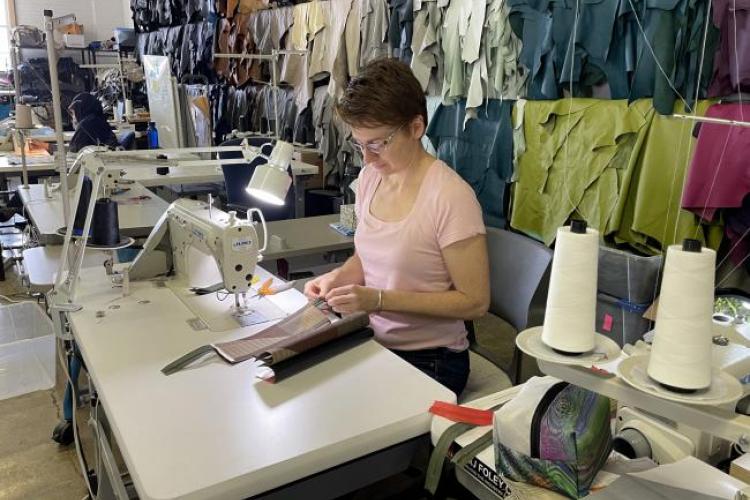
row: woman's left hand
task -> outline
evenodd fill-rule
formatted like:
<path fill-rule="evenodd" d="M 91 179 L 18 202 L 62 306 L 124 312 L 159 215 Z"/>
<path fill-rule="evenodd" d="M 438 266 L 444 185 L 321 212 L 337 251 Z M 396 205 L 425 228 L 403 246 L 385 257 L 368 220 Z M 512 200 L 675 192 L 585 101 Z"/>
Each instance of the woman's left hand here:
<path fill-rule="evenodd" d="M 348 285 L 331 289 L 325 297 L 328 305 L 336 312 L 342 314 L 349 314 L 355 312 L 362 311 L 368 313 L 376 311 L 378 306 L 379 298 L 379 290 L 372 288 L 359 285 Z"/>

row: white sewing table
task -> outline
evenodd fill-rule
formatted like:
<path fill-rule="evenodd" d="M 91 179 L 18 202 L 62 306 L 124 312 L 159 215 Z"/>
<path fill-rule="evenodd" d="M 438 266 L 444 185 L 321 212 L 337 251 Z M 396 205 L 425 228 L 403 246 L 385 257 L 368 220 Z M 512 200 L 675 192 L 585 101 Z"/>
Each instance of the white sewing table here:
<path fill-rule="evenodd" d="M 30 156 L 27 157 L 27 168 L 28 172 L 38 173 L 39 172 L 49 172 L 54 173 L 56 166 L 54 157 L 38 156 Z M 7 175 L 10 174 L 18 174 L 22 173 L 22 165 L 20 162 L 20 156 L 12 155 L 2 155 L 0 158 L 0 173 Z"/>
<path fill-rule="evenodd" d="M 29 291 L 33 293 L 45 293 L 49 291 L 54 284 L 55 278 L 60 267 L 60 263 L 62 254 L 62 245 L 48 245 L 25 249 L 22 253 L 24 268 L 28 277 Z M 110 257 L 109 252 L 88 250 L 85 254 L 82 265 L 85 267 L 103 267 L 104 262 Z"/>
<path fill-rule="evenodd" d="M 56 165 L 53 157 L 42 157 L 28 156 L 27 171 L 30 176 L 51 176 L 56 175 Z M 0 189 L 4 190 L 7 189 L 7 178 L 11 176 L 21 176 L 23 169 L 19 159 L 14 155 L 10 156 L 6 155 L 0 155 Z"/>
<path fill-rule="evenodd" d="M 83 269 L 77 301 L 84 309 L 69 315 L 71 326 L 96 390 L 102 408 L 141 499 L 206 498 L 300 498 L 311 499 L 335 497 L 379 479 L 401 459 L 391 454 L 429 433 L 431 419 L 428 409 L 434 400 L 456 401 L 453 393 L 371 340 L 274 385 L 254 379 L 255 365 L 250 361 L 232 366 L 216 359 L 165 377 L 160 371 L 165 365 L 193 349 L 210 342 L 242 338 L 269 325 L 257 325 L 220 333 L 192 330 L 187 321 L 195 316 L 171 290 L 151 282 L 130 282 L 131 295 L 122 299 L 120 289 L 113 288 L 101 269 Z M 307 302 L 299 292 L 291 290 L 269 298 L 284 311 L 292 312 Z M 261 281 L 270 275 L 259 267 Z M 101 492 L 108 487 L 99 475 Z M 98 310 L 104 311 L 104 317 L 95 317 Z"/>
<path fill-rule="evenodd" d="M 51 143 L 57 142 L 57 136 L 54 132 L 52 133 L 44 134 L 28 135 L 27 139 Z M 115 127 L 112 132 L 117 135 L 129 132 L 134 132 L 136 138 L 140 138 L 145 137 L 145 131 L 137 131 L 132 128 L 125 128 Z M 63 131 L 63 139 L 66 144 L 71 141 L 75 133 L 74 131 Z"/>
<path fill-rule="evenodd" d="M 264 261 L 268 261 L 305 255 L 323 254 L 329 252 L 354 248 L 354 238 L 342 235 L 330 227 L 330 223 L 339 222 L 339 214 L 274 221 L 267 223 L 269 234 L 269 243 L 267 251 L 263 255 Z"/>
<path fill-rule="evenodd" d="M 147 236 L 160 217 L 168 207 L 167 203 L 155 194 L 138 183 L 127 186 L 130 190 L 120 195 L 112 196 L 112 199 L 119 202 L 118 215 L 120 230 L 123 235 L 136 237 Z M 51 192 L 51 198 L 46 198 L 44 194 L 44 184 L 31 184 L 27 189 L 22 186 L 17 189 L 23 203 L 25 212 L 39 232 L 40 242 L 45 244 L 62 242 L 63 238 L 56 231 L 65 225 L 64 220 L 60 189 Z M 73 204 L 73 190 L 70 190 L 70 205 L 71 219 L 75 213 L 76 208 Z M 139 200 L 133 199 L 142 196 L 148 196 L 148 199 Z"/>

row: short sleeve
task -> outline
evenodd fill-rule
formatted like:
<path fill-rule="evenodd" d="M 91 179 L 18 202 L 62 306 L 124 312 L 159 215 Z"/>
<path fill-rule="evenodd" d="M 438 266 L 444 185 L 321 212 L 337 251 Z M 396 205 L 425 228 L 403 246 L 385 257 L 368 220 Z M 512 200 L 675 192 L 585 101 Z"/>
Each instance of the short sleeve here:
<path fill-rule="evenodd" d="M 356 181 L 355 198 L 355 213 L 357 220 L 361 220 L 361 213 L 362 207 L 368 194 L 368 191 L 372 182 L 370 169 L 366 167 L 362 168 Z"/>
<path fill-rule="evenodd" d="M 438 246 L 443 249 L 454 243 L 482 234 L 487 234 L 483 219 L 481 207 L 472 188 L 457 175 L 448 179 L 437 199 L 436 223 Z"/>
<path fill-rule="evenodd" d="M 355 199 L 354 206 L 355 214 L 358 221 L 361 217 L 361 206 L 362 202 L 361 185 L 361 181 L 358 177 L 354 182 L 356 183 L 354 191 L 355 193 Z"/>

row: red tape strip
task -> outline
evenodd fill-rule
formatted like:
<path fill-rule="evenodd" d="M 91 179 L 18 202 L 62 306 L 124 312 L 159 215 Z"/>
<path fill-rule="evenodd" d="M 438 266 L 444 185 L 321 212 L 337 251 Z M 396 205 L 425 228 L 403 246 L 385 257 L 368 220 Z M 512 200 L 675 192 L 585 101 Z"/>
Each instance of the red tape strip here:
<path fill-rule="evenodd" d="M 443 417 L 454 422 L 459 422 L 477 425 L 478 426 L 485 426 L 492 425 L 494 412 L 490 410 L 483 410 L 462 406 L 440 401 L 435 401 L 429 410 L 432 414 Z"/>

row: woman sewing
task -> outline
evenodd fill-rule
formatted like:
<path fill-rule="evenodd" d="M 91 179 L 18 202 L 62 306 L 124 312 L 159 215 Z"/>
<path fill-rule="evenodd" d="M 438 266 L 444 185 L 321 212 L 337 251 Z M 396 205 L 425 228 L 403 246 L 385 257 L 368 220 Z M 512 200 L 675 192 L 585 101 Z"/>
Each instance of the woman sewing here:
<path fill-rule="evenodd" d="M 75 153 L 87 146 L 107 146 L 114 149 L 118 147 L 119 143 L 104 114 L 100 101 L 94 96 L 88 93 L 79 93 L 68 108 L 75 128 L 75 132 L 70 142 L 69 150 Z"/>
<path fill-rule="evenodd" d="M 487 311 L 489 300 L 488 256 L 481 208 L 471 187 L 451 168 L 425 151 L 420 142 L 427 125 L 426 101 L 421 86 L 406 64 L 394 59 L 382 59 L 370 64 L 350 82 L 336 107 L 337 114 L 351 127 L 354 145 L 361 151 L 366 167 L 359 176 L 355 208 L 358 219 L 354 255 L 340 267 L 307 283 L 304 292 L 311 299 L 323 298 L 338 313 L 368 312 L 377 341 L 459 395 L 464 388 L 469 374 L 468 341 L 464 321 L 479 318 Z"/>

